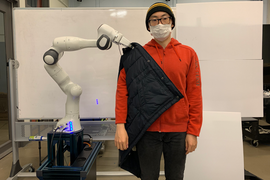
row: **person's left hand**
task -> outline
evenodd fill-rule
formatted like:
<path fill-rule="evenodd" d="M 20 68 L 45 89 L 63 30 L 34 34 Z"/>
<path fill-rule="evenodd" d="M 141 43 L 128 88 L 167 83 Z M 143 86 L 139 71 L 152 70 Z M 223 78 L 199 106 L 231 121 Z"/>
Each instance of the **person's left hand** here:
<path fill-rule="evenodd" d="M 186 137 L 185 141 L 186 145 L 186 155 L 191 152 L 195 151 L 195 150 L 197 146 L 197 136 L 195 136 L 191 134 L 187 134 Z"/>

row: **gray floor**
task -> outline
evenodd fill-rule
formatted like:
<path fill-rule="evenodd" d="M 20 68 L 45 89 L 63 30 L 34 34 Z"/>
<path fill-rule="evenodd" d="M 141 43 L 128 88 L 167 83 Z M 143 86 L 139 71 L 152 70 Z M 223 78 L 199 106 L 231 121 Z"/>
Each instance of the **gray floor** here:
<path fill-rule="evenodd" d="M 8 122 L 9 121 L 0 119 L 0 145 L 4 143 L 8 140 L 9 140 L 9 135 L 8 126 Z"/>
<path fill-rule="evenodd" d="M 249 144 L 249 139 L 245 139 L 243 143 L 244 151 L 244 165 L 246 170 L 250 172 L 264 180 L 270 180 L 270 142 L 261 143 L 257 148 Z M 114 146 L 114 141 L 106 141 L 105 145 L 105 149 L 104 153 L 99 155 L 97 159 L 97 172 L 106 171 L 122 171 L 117 165 L 118 159 L 118 154 L 117 150 Z M 36 170 L 39 166 L 38 142 L 31 142 L 24 147 L 19 149 L 20 162 L 21 166 L 25 165 L 31 162 Z M 4 180 L 8 178 L 10 173 L 12 162 L 12 153 L 11 153 L 0 160 L 0 180 Z M 107 177 L 109 176 L 98 176 L 96 180 L 134 180 L 139 178 L 128 176 L 123 176 L 119 177 L 115 176 Z M 42 142 L 42 157 L 45 157 L 47 153 L 46 144 L 48 142 Z M 31 179 L 38 179 L 36 178 L 17 178 L 22 180 Z M 163 180 L 166 178 L 162 175 L 159 180 Z M 161 164 L 161 171 L 163 168 L 163 161 Z"/>

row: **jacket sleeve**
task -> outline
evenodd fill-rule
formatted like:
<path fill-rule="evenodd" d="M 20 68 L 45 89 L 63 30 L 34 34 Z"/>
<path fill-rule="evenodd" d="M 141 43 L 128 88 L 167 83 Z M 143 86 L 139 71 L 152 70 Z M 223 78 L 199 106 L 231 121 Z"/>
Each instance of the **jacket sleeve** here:
<path fill-rule="evenodd" d="M 201 78 L 199 62 L 198 58 L 195 52 L 193 52 L 193 54 L 187 77 L 187 89 L 186 93 L 189 103 L 189 120 L 187 130 L 187 134 L 193 134 L 191 135 L 199 136 L 201 127 L 202 125 L 202 103 L 201 82 Z"/>
<path fill-rule="evenodd" d="M 116 98 L 115 115 L 115 119 L 116 117 L 115 123 L 117 124 L 122 123 L 126 123 L 127 113 L 127 104 L 128 94 L 126 82 L 126 75 L 125 70 L 126 69 L 122 68 L 119 74 L 118 78 L 116 94 Z"/>

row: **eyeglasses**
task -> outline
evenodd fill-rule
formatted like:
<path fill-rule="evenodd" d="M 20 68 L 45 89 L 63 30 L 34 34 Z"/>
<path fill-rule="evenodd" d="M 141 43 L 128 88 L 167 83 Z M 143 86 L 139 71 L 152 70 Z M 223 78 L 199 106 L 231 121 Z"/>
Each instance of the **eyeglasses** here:
<path fill-rule="evenodd" d="M 150 26 L 155 26 L 159 24 L 159 20 L 162 24 L 169 24 L 170 22 L 171 17 L 162 17 L 164 18 L 157 19 L 153 18 L 155 19 L 151 19 L 147 22 L 149 22 Z"/>

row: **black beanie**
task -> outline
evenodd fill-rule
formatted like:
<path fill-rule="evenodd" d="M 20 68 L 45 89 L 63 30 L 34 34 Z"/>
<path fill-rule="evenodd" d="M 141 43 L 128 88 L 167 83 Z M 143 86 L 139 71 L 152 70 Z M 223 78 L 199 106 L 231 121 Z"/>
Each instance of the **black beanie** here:
<path fill-rule="evenodd" d="M 145 20 L 147 30 L 150 31 L 148 30 L 149 26 L 149 22 L 148 22 L 151 15 L 155 13 L 155 12 L 159 12 L 160 11 L 168 13 L 171 17 L 172 19 L 172 23 L 174 26 L 171 28 L 173 29 L 175 25 L 175 19 L 173 12 L 169 5 L 166 4 L 162 2 L 157 2 L 150 6 L 147 12 L 146 18 L 146 22 Z"/>

